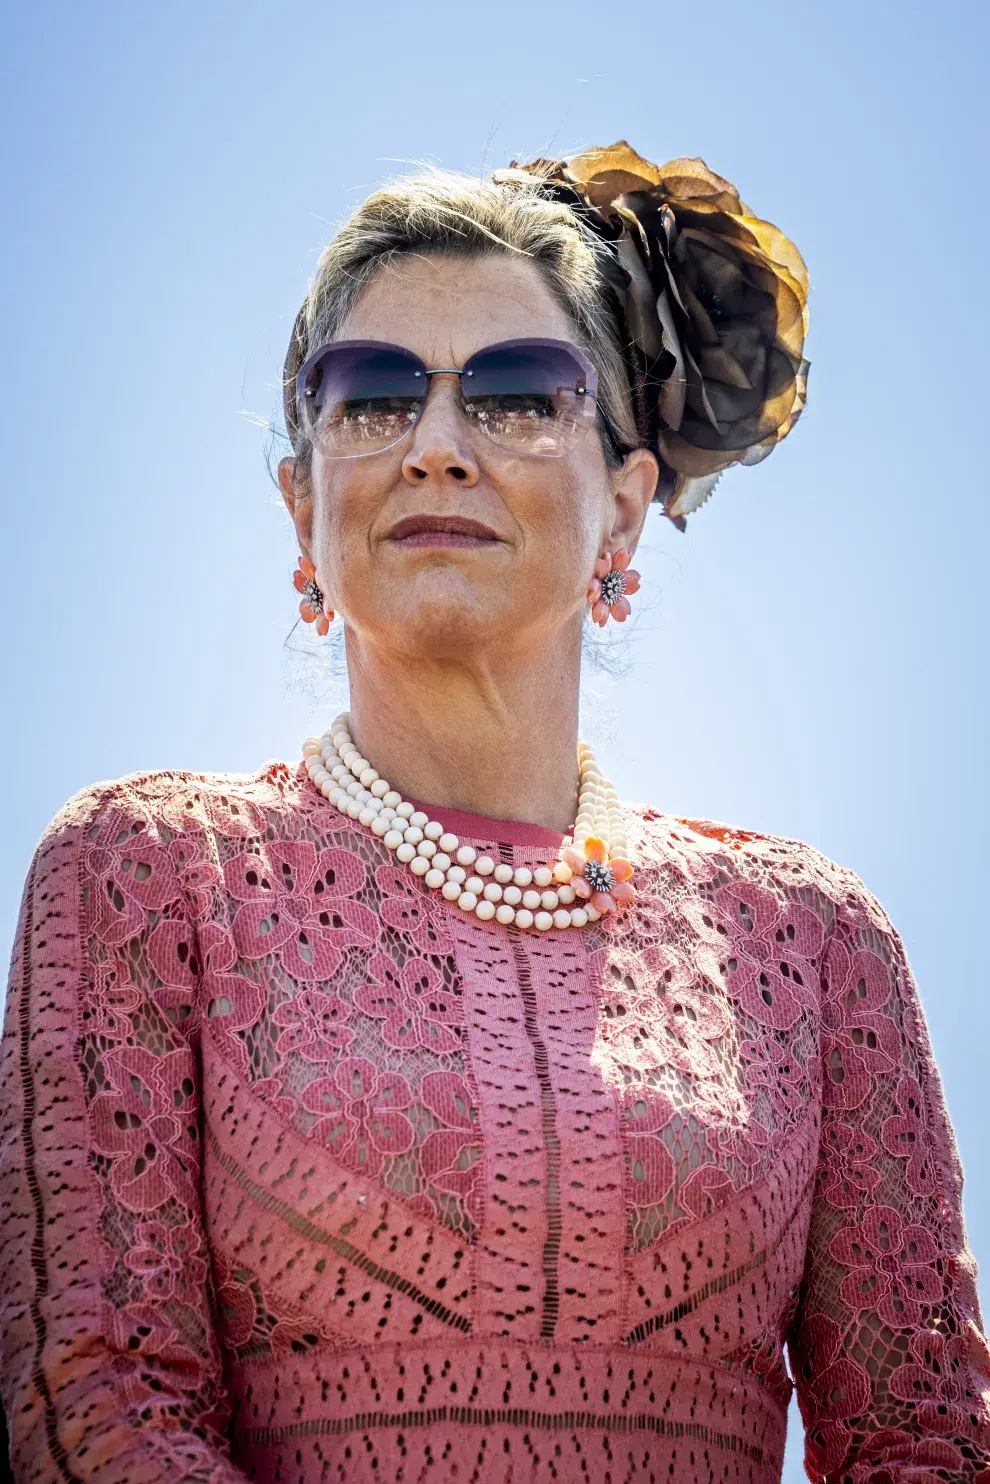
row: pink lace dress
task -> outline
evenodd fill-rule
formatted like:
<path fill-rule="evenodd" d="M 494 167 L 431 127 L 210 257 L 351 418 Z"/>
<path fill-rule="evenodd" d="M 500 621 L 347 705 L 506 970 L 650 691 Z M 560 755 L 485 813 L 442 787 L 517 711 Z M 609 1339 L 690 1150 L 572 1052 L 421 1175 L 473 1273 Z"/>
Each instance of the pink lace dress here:
<path fill-rule="evenodd" d="M 801 844 L 631 809 L 631 842 L 641 895 L 636 908 L 591 930 L 526 934 L 479 922 L 427 893 L 368 832 L 340 816 L 298 771 L 276 762 L 252 776 L 139 775 L 77 795 L 49 829 L 31 868 L 14 958 L 2 1052 L 0 1223 L 3 1391 L 16 1481 L 282 1481 L 305 1484 L 778 1481 L 793 1374 L 806 1423 L 808 1468 L 815 1479 L 893 1484 L 988 1478 L 988 1367 L 960 1214 L 960 1173 L 915 989 L 897 935 L 859 880 Z M 559 841 L 552 831 L 435 810 L 464 839 L 513 864 L 545 862 Z"/>

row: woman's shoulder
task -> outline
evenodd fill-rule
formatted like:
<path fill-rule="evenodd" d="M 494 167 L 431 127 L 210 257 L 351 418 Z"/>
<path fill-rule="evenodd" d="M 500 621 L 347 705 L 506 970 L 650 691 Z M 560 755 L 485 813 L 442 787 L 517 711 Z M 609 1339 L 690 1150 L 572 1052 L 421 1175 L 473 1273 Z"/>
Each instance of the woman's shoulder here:
<path fill-rule="evenodd" d="M 672 815 L 645 804 L 625 806 L 634 823 L 642 865 L 674 870 L 698 886 L 708 884 L 713 892 L 744 886 L 749 893 L 766 892 L 782 901 L 803 898 L 810 907 L 815 899 L 872 921 L 878 926 L 890 927 L 885 912 L 854 870 L 842 865 L 805 840 L 711 819 Z"/>
<path fill-rule="evenodd" d="M 137 771 L 112 779 L 91 783 L 70 797 L 49 823 L 38 848 L 42 850 L 53 841 L 73 834 L 93 838 L 114 829 L 117 834 L 145 832 L 170 835 L 196 829 L 241 837 L 263 833 L 272 826 L 273 816 L 289 814 L 300 808 L 301 767 L 274 758 L 252 772 L 227 772 L 162 769 Z"/>

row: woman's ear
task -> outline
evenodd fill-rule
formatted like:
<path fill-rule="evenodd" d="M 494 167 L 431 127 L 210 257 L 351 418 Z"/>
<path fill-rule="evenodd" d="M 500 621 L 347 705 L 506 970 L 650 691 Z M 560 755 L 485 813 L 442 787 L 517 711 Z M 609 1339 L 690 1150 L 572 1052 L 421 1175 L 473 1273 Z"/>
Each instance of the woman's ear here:
<path fill-rule="evenodd" d="M 280 460 L 278 467 L 278 481 L 285 505 L 293 522 L 302 551 L 309 556 L 312 531 L 312 501 L 307 480 L 300 460 L 291 455 Z"/>
<path fill-rule="evenodd" d="M 654 453 L 644 448 L 637 448 L 626 457 L 621 467 L 612 476 L 612 489 L 614 504 L 613 517 L 608 544 L 614 548 L 625 547 L 631 552 L 635 549 L 659 480 L 659 465 Z"/>

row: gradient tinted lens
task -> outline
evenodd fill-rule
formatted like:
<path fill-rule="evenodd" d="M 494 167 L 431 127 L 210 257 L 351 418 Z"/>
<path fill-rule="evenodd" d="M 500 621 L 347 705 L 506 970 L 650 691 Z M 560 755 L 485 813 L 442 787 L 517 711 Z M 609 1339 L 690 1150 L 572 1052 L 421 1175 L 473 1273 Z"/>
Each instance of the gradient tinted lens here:
<path fill-rule="evenodd" d="M 508 342 L 481 350 L 466 363 L 461 380 L 465 414 L 485 435 L 504 448 L 531 456 L 558 456 L 596 420 L 597 377 L 591 365 L 565 342 L 529 340 Z"/>
<path fill-rule="evenodd" d="M 297 382 L 297 405 L 303 427 L 312 442 L 330 457 L 354 457 L 381 451 L 400 440 L 417 418 L 429 384 L 422 361 L 402 348 L 377 343 L 343 342 L 327 346 L 301 368 Z"/>

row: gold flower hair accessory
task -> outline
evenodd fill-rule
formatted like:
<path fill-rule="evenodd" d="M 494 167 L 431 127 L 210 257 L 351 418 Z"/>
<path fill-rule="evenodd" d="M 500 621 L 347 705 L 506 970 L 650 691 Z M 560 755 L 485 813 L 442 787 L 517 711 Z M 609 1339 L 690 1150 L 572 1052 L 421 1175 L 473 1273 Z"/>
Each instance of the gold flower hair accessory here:
<path fill-rule="evenodd" d="M 761 462 L 790 431 L 805 406 L 808 365 L 802 354 L 807 327 L 808 278 L 805 264 L 794 244 L 773 225 L 754 216 L 732 185 L 695 158 L 681 158 L 656 167 L 622 141 L 608 147 L 591 149 L 567 161 L 538 160 L 494 173 L 497 183 L 539 184 L 543 193 L 572 207 L 583 223 L 612 248 L 610 280 L 625 322 L 635 409 L 642 437 L 662 461 L 657 495 L 667 516 L 683 531 L 686 517 L 705 502 L 726 467 Z"/>

